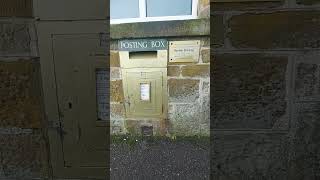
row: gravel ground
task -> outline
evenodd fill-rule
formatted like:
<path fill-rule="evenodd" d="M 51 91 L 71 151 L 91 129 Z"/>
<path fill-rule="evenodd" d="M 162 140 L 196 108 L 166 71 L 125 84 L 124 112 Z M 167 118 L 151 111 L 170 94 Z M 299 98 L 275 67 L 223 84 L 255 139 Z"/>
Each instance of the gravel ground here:
<path fill-rule="evenodd" d="M 142 140 L 132 145 L 124 143 L 115 143 L 111 144 L 111 169 L 110 167 L 111 175 L 111 180 L 181 180 L 208 180 L 210 171 L 209 157 L 209 143 L 203 142 L 191 142 L 187 140 L 172 141 L 166 140 Z"/>

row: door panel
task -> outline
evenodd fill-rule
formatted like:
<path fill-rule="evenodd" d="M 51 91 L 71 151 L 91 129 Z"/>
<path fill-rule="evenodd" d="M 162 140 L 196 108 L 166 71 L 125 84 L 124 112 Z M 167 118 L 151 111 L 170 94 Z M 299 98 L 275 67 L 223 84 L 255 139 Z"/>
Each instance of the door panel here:
<path fill-rule="evenodd" d="M 65 167 L 82 168 L 92 167 L 101 169 L 100 173 L 103 175 L 107 165 L 108 154 L 109 132 L 108 123 L 109 119 L 99 120 L 98 115 L 96 73 L 96 69 L 104 69 L 108 72 L 107 56 L 98 57 L 91 54 L 99 50 L 99 35 L 91 34 L 93 35 L 58 35 L 54 36 L 53 41 L 54 60 L 57 91 L 57 97 L 59 106 L 60 122 L 64 132 L 62 136 L 63 154 L 63 158 L 65 163 Z M 105 87 L 105 104 L 109 103 L 108 87 Z M 105 108 L 109 108 L 107 105 Z"/>
<path fill-rule="evenodd" d="M 127 115 L 130 117 L 160 117 L 163 112 L 162 105 L 163 107 L 163 72 L 156 70 L 146 71 L 138 68 L 139 69 L 129 69 L 125 70 L 126 81 L 125 79 L 126 86 L 125 84 L 127 102 L 126 105 Z M 141 84 L 145 85 L 146 84 L 149 88 L 149 100 L 141 100 Z"/>

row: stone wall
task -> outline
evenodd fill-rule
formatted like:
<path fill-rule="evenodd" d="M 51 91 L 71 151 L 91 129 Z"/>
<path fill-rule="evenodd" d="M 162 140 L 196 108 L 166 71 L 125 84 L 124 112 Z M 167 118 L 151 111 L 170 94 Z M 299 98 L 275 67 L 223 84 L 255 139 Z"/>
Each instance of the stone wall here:
<path fill-rule="evenodd" d="M 212 66 L 211 127 L 212 145 L 211 149 L 212 179 L 229 180 L 237 179 L 250 180 L 262 179 L 271 180 L 315 180 L 320 178 L 320 144 L 319 130 L 320 126 L 320 87 L 320 65 L 320 2 L 316 0 L 281 0 L 277 1 L 224 3 L 212 0 L 211 5 Z"/>
<path fill-rule="evenodd" d="M 35 31 L 35 24 L 33 20 L 21 18 L 17 19 L 4 18 L 0 20 L 0 108 L 0 179 L 28 179 L 44 177 L 48 171 L 48 155 L 46 149 L 46 133 L 43 127 L 45 127 L 43 120 L 43 112 L 41 88 L 40 63 L 37 53 L 37 41 Z"/>
<path fill-rule="evenodd" d="M 0 5 L 1 3 L 0 10 L 0 17 L 12 17 L 10 16 L 19 17 L 32 17 L 33 13 L 33 0 L 0 0 Z"/>
<path fill-rule="evenodd" d="M 168 93 L 169 97 L 168 102 L 169 114 L 168 118 L 169 126 L 168 126 L 170 134 L 183 135 L 209 135 L 209 111 L 210 63 L 210 58 L 209 39 L 206 37 L 196 37 L 190 39 L 200 39 L 202 43 L 199 62 L 195 63 L 168 63 Z M 122 83 L 121 70 L 119 63 L 119 57 L 116 49 L 111 51 L 110 66 L 111 88 L 110 93 L 111 91 L 111 129 L 113 134 L 126 133 L 129 126 L 136 126 L 136 123 L 125 122 L 125 115 L 123 91 Z M 168 38 L 168 40 L 185 40 L 191 38 Z"/>
<path fill-rule="evenodd" d="M 201 40 L 201 45 L 199 62 L 195 63 L 168 63 L 168 104 L 168 116 L 167 129 L 170 135 L 185 135 L 189 136 L 198 135 L 209 136 L 209 131 L 210 113 L 209 106 L 210 100 L 209 96 L 210 92 L 210 44 L 209 31 L 210 27 L 209 18 L 209 0 L 201 0 L 199 7 L 199 19 L 195 20 L 174 21 L 162 22 L 134 23 L 130 24 L 112 25 L 110 30 L 111 32 L 110 72 L 111 82 L 110 86 L 111 98 L 111 134 L 133 133 L 129 131 L 140 123 L 125 120 L 125 114 L 122 81 L 118 50 L 117 44 L 119 40 L 131 38 L 164 38 L 169 41 L 190 40 Z"/>

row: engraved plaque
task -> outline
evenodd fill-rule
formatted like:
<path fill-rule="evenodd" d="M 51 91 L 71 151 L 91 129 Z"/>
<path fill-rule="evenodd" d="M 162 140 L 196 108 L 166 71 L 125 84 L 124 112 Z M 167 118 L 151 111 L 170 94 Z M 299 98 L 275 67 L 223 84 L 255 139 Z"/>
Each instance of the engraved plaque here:
<path fill-rule="evenodd" d="M 199 58 L 200 48 L 200 41 L 198 40 L 194 41 L 171 41 L 169 44 L 169 62 L 198 62 Z"/>

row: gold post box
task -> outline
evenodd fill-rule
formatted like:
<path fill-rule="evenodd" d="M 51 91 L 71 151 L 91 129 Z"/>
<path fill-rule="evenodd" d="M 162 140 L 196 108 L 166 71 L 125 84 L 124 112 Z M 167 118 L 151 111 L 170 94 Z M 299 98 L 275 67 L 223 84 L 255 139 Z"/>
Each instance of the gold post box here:
<path fill-rule="evenodd" d="M 168 95 L 167 94 L 167 76 L 168 46 L 166 40 L 153 40 L 148 39 L 144 40 L 128 40 L 119 42 L 119 50 L 120 63 L 125 101 L 125 108 L 126 120 L 136 120 L 141 128 L 145 125 L 149 126 L 152 121 L 152 126 L 156 124 L 160 128 L 154 127 L 154 131 L 163 134 L 165 129 L 164 125 L 167 118 Z"/>
<path fill-rule="evenodd" d="M 139 119 L 152 118 L 166 118 L 167 96 L 167 50 L 156 50 L 158 51 L 139 52 L 119 51 L 120 59 L 120 63 L 123 81 L 126 115 L 127 118 Z"/>

